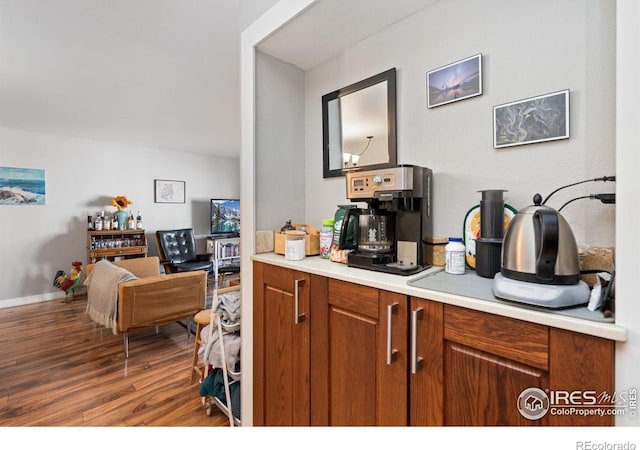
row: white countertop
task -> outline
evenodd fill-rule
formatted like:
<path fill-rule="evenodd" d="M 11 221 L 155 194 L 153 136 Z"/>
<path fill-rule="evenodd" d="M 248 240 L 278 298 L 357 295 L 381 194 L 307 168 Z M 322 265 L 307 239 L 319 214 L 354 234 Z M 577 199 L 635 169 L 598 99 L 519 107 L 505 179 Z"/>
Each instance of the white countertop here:
<path fill-rule="evenodd" d="M 563 314 L 525 307 L 497 299 L 490 301 L 485 299 L 475 298 L 409 285 L 408 281 L 418 279 L 443 269 L 439 267 L 431 268 L 412 276 L 401 276 L 349 267 L 344 264 L 336 263 L 317 256 L 307 257 L 300 261 L 287 260 L 284 256 L 273 253 L 265 253 L 252 256 L 252 260 L 306 272 L 313 274 L 394 292 L 499 315 L 595 336 L 618 341 L 626 341 L 626 329 L 613 323 L 609 323 L 581 318 Z"/>

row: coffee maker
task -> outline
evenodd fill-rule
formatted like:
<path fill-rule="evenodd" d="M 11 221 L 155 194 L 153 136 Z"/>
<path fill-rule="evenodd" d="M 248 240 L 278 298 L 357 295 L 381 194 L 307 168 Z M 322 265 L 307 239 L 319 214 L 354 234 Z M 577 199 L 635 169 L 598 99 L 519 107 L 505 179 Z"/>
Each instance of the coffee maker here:
<path fill-rule="evenodd" d="M 426 248 L 423 238 L 432 234 L 432 169 L 410 165 L 400 165 L 392 168 L 346 172 L 347 198 L 353 202 L 367 202 L 367 209 L 354 208 L 347 210 L 343 219 L 339 243 L 339 249 L 350 249 L 347 259 L 348 266 L 401 275 L 411 275 L 428 268 L 426 264 Z"/>

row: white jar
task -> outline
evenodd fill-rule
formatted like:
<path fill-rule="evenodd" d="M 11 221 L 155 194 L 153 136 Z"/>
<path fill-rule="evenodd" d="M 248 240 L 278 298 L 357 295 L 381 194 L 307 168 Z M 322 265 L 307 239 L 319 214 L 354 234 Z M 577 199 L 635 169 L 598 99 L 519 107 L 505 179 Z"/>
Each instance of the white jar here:
<path fill-rule="evenodd" d="M 445 247 L 445 272 L 452 274 L 465 274 L 465 256 L 466 250 L 461 238 L 450 237 L 449 242 Z"/>
<path fill-rule="evenodd" d="M 301 231 L 285 231 L 285 259 L 292 260 L 301 260 L 305 258 L 305 237 L 306 233 Z"/>

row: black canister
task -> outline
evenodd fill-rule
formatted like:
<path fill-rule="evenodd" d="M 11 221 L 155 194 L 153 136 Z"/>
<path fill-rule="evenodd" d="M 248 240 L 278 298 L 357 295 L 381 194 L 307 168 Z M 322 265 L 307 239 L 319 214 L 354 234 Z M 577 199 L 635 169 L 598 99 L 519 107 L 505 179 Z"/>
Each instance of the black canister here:
<path fill-rule="evenodd" d="M 501 256 L 503 239 L 479 238 L 476 241 L 476 273 L 480 276 L 487 278 L 493 278 L 501 269 Z"/>
<path fill-rule="evenodd" d="M 504 207 L 503 194 L 506 190 L 481 190 L 482 198 L 480 202 L 480 238 L 502 239 L 504 231 Z"/>
<path fill-rule="evenodd" d="M 482 198 L 480 202 L 480 236 L 476 241 L 476 271 L 479 276 L 488 278 L 492 278 L 501 270 L 501 255 L 504 230 L 504 205 L 503 194 L 507 190 L 481 190 Z"/>

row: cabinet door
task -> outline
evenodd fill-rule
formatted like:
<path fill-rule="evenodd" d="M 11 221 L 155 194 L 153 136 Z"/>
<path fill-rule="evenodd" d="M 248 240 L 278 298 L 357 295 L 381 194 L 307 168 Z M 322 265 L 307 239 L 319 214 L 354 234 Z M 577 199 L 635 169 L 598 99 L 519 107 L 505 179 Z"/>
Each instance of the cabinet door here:
<path fill-rule="evenodd" d="M 407 306 L 406 296 L 380 291 L 376 289 L 335 280 L 329 280 L 328 295 L 328 307 L 329 425 L 337 426 L 407 425 L 407 382 L 406 371 L 407 351 L 406 328 Z"/>
<path fill-rule="evenodd" d="M 443 411 L 444 386 L 443 381 L 444 342 L 443 337 L 443 303 L 435 302 L 412 297 L 410 311 L 410 348 L 409 352 L 410 406 L 410 424 L 416 426 L 437 426 L 444 424 Z"/>
<path fill-rule="evenodd" d="M 408 426 L 408 388 L 407 367 L 409 355 L 407 337 L 407 319 L 408 301 L 407 296 L 380 290 L 379 295 L 379 321 L 380 325 L 378 337 L 378 364 L 377 405 L 377 414 L 376 425 L 385 426 Z"/>
<path fill-rule="evenodd" d="M 547 419 L 532 421 L 522 416 L 518 409 L 518 397 L 527 388 L 548 389 L 549 332 L 547 327 L 518 320 L 470 310 L 445 304 L 444 331 L 444 424 L 457 426 L 542 425 L 547 423 Z"/>
<path fill-rule="evenodd" d="M 445 342 L 445 391 L 444 420 L 446 425 L 463 426 L 499 426 L 506 425 L 523 426 L 544 424 L 546 420 L 532 421 L 522 416 L 518 411 L 517 400 L 520 394 L 527 388 L 536 387 L 542 389 L 547 385 L 547 372 L 463 345 L 451 342 Z"/>
<path fill-rule="evenodd" d="M 575 412 L 568 414 L 551 414 L 549 420 L 551 425 L 566 426 L 614 426 L 614 416 L 609 414 L 608 407 L 614 406 L 616 400 L 615 395 L 614 367 L 615 363 L 615 346 L 614 341 L 570 331 L 551 328 L 550 336 L 550 389 L 556 392 L 571 393 L 578 396 L 575 401 L 570 401 L 565 398 L 556 401 L 561 411 L 565 411 L 580 408 L 581 404 L 592 410 L 601 410 L 604 415 L 594 414 L 579 414 Z M 597 396 L 598 407 L 591 407 L 591 399 L 583 399 L 581 394 L 589 390 L 591 395 Z"/>
<path fill-rule="evenodd" d="M 309 274 L 269 265 L 254 263 L 254 425 L 288 426 L 297 425 L 308 426 L 310 413 L 309 396 Z"/>

